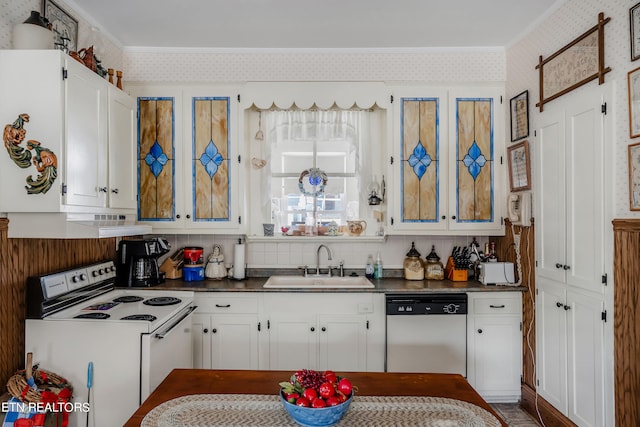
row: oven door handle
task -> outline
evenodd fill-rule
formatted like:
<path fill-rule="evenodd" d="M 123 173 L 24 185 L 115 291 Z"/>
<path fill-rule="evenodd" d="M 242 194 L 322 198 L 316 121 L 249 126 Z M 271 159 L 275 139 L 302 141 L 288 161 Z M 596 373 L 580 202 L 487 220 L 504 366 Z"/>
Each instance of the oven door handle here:
<path fill-rule="evenodd" d="M 164 330 L 155 334 L 154 337 L 158 339 L 162 339 L 172 330 L 179 324 L 194 311 L 196 310 L 197 306 L 191 306 L 187 308 L 187 309 L 180 317 L 173 322 Z"/>

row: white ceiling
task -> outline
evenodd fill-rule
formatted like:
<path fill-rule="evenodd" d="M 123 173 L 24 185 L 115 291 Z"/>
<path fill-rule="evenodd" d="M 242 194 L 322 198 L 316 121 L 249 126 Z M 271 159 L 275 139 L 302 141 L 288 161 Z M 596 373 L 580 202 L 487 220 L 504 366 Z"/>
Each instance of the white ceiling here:
<path fill-rule="evenodd" d="M 507 47 L 532 25 L 566 0 L 227 0 L 68 0 L 70 4 L 95 20 L 95 27 L 109 34 L 125 47 L 226 48 L 328 48 L 406 48 Z"/>

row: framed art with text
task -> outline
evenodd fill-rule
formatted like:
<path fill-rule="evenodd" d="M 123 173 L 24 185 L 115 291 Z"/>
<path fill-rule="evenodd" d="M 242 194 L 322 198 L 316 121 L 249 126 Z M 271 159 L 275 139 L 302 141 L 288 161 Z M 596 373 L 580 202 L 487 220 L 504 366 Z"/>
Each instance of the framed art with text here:
<path fill-rule="evenodd" d="M 640 67 L 632 70 L 628 73 L 628 97 L 629 121 L 630 137 L 633 138 L 640 136 Z"/>
<path fill-rule="evenodd" d="M 526 137 L 529 135 L 529 125 L 528 102 L 528 90 L 525 91 L 510 99 L 511 140 L 512 141 L 516 141 Z"/>
<path fill-rule="evenodd" d="M 529 144 L 526 140 L 513 145 L 507 148 L 507 152 L 509 175 L 510 191 L 513 192 L 528 190 L 531 188 L 530 157 L 529 152 Z"/>
<path fill-rule="evenodd" d="M 78 51 L 78 20 L 73 17 L 52 0 L 43 0 L 43 15 L 52 25 L 52 29 L 55 35 L 55 39 L 54 43 L 57 45 L 64 45 L 63 39 L 68 39 L 67 44 L 69 51 Z"/>
<path fill-rule="evenodd" d="M 630 37 L 631 59 L 633 61 L 637 60 L 640 56 L 640 2 L 630 9 L 629 13 L 630 15 Z"/>

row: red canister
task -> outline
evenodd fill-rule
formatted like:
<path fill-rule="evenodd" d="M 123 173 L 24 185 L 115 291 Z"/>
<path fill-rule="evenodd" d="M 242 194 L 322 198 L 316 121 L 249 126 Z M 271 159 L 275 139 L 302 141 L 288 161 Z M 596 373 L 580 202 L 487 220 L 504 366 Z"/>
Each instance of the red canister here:
<path fill-rule="evenodd" d="M 185 247 L 183 251 L 184 255 L 184 265 L 203 265 L 203 247 Z"/>

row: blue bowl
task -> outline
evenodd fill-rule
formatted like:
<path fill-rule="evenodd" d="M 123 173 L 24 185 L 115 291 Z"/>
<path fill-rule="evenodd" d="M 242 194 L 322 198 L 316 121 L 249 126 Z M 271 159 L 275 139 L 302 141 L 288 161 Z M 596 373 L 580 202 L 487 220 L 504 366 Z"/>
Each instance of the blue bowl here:
<path fill-rule="evenodd" d="M 342 417 L 346 414 L 352 401 L 353 392 L 346 401 L 338 405 L 322 408 L 301 407 L 286 401 L 281 390 L 280 395 L 281 401 L 285 409 L 292 418 L 300 425 L 307 427 L 323 427 L 332 426 L 340 421 Z"/>

